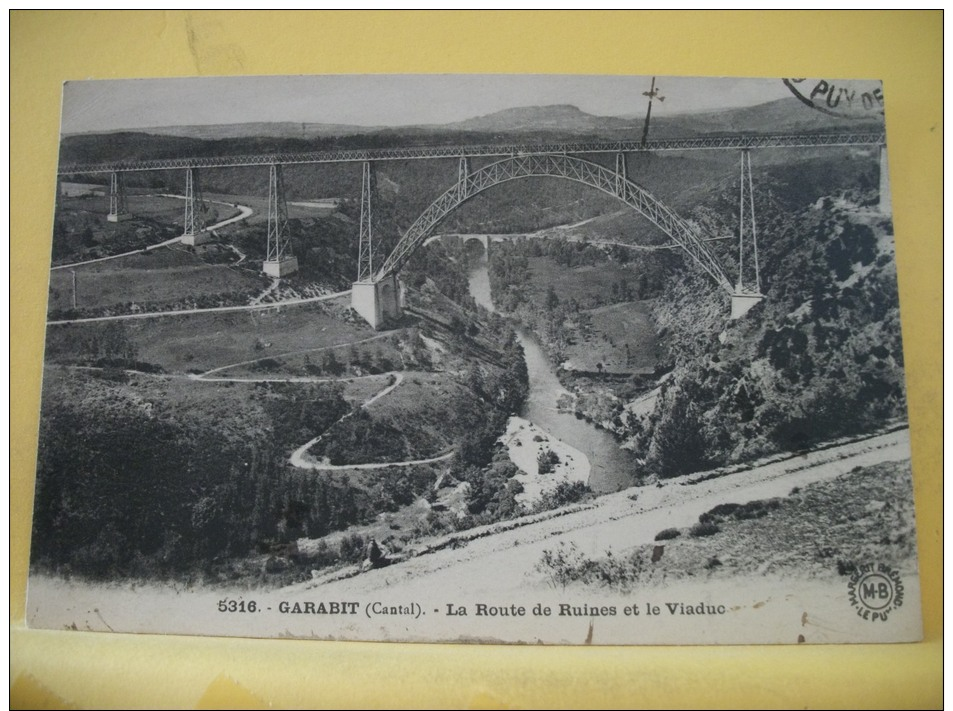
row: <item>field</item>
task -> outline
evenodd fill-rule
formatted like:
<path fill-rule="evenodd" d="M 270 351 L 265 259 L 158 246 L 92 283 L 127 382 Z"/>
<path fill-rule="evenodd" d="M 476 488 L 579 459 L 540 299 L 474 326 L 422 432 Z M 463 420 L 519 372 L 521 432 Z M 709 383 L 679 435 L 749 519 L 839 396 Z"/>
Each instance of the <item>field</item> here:
<path fill-rule="evenodd" d="M 237 312 L 178 315 L 127 321 L 82 323 L 48 327 L 46 359 L 52 362 L 71 363 L 84 358 L 84 344 L 95 338 L 100 338 L 108 328 L 119 328 L 136 347 L 137 360 L 158 366 L 168 372 L 203 372 L 231 364 L 279 356 L 285 353 L 350 342 L 373 336 L 375 332 L 363 322 L 348 322 L 334 316 L 321 304 L 298 305 Z"/>
<path fill-rule="evenodd" d="M 407 367 L 399 335 L 395 333 L 375 335 L 337 345 L 330 344 L 317 346 L 304 352 L 295 352 L 284 355 L 264 355 L 258 360 L 239 364 L 215 373 L 214 377 L 287 376 L 293 377 L 314 376 L 332 376 L 343 377 L 386 372 Z"/>
<path fill-rule="evenodd" d="M 567 369 L 595 372 L 601 368 L 602 372 L 613 373 L 652 373 L 657 362 L 656 346 L 657 342 L 654 324 L 651 317 L 651 308 L 649 302 L 626 302 L 592 309 L 586 312 L 591 320 L 591 334 L 584 340 L 566 348 Z"/>
<path fill-rule="evenodd" d="M 74 271 L 76 290 L 76 306 L 79 311 L 97 313 L 101 310 L 135 303 L 147 311 L 192 299 L 220 296 L 230 300 L 237 294 L 255 294 L 265 290 L 267 279 L 247 270 L 236 269 L 227 263 L 207 263 L 204 259 L 236 261 L 234 252 L 218 245 L 203 245 L 191 253 L 182 247 L 174 246 L 112 260 L 51 271 L 50 282 L 49 313 L 61 313 L 72 308 Z"/>
<path fill-rule="evenodd" d="M 595 373 L 652 373 L 657 361 L 657 339 L 649 301 L 625 301 L 603 305 L 608 300 L 618 301 L 609 285 L 624 284 L 634 297 L 637 278 L 630 267 L 612 261 L 593 266 L 564 267 L 549 257 L 531 257 L 527 301 L 532 304 L 547 303 L 549 289 L 556 284 L 555 295 L 562 305 L 574 300 L 581 307 L 579 317 L 572 318 L 578 324 L 570 333 L 562 352 L 566 369 Z"/>
<path fill-rule="evenodd" d="M 127 211 L 137 218 L 153 220 L 167 224 L 183 225 L 185 200 L 149 194 L 138 194 L 127 191 Z M 108 197 L 104 195 L 94 195 L 87 194 L 74 197 L 59 197 L 57 201 L 57 210 L 66 213 L 72 212 L 98 216 L 104 219 L 109 211 Z M 115 223 L 107 223 L 103 220 L 103 227 L 111 227 Z M 209 207 L 224 209 L 224 206 L 213 205 Z M 105 185 L 99 189 L 109 190 Z"/>
<path fill-rule="evenodd" d="M 269 200 L 267 189 L 261 195 L 245 194 L 203 193 L 203 197 L 207 200 L 213 200 L 236 205 L 243 205 L 251 208 L 254 212 L 245 222 L 249 224 L 267 224 Z M 335 207 L 299 205 L 295 202 L 308 202 L 295 200 L 287 203 L 287 211 L 289 219 L 326 217 L 335 211 Z M 210 210 L 216 210 L 221 213 L 220 218 L 225 219 L 238 211 L 231 211 L 226 206 L 213 203 L 209 203 Z M 179 213 L 183 210 L 184 202 L 179 199 Z M 180 224 L 183 215 L 177 215 Z M 135 205 L 131 204 L 130 209 L 134 211 Z"/>
<path fill-rule="evenodd" d="M 585 265 L 568 269 L 559 265 L 550 257 L 531 257 L 529 261 L 531 274 L 530 290 L 532 295 L 529 300 L 543 304 L 548 288 L 552 285 L 558 285 L 557 295 L 560 301 L 575 299 L 584 309 L 601 303 L 607 284 L 623 280 L 628 281 L 633 274 L 623 266 L 613 263 L 596 266 Z"/>
<path fill-rule="evenodd" d="M 176 225 L 181 229 L 184 223 L 185 197 L 174 197 L 174 193 L 158 194 L 127 190 L 126 201 L 127 212 L 142 220 L 149 220 L 164 224 Z M 74 197 L 59 197 L 57 203 L 57 209 L 66 212 L 77 212 L 104 217 L 109 213 L 108 198 L 104 195 L 94 195 L 86 194 Z M 202 193 L 206 206 L 206 219 L 209 224 L 232 217 L 239 213 L 234 205 L 241 203 L 242 197 L 222 194 Z M 261 211 L 267 216 L 267 196 Z M 104 226 L 111 226 L 115 223 L 104 223 Z"/>

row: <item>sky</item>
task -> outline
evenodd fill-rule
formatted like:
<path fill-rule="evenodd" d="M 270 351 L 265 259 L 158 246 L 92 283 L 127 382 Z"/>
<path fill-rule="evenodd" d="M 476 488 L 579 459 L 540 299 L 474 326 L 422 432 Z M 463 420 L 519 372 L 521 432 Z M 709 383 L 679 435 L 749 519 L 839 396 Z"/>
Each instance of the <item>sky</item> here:
<path fill-rule="evenodd" d="M 334 123 L 364 126 L 395 126 L 450 123 L 514 107 L 570 104 L 597 116 L 642 116 L 645 110 L 652 77 L 563 75 L 339 75 L 329 76 L 184 78 L 68 82 L 64 85 L 62 133 L 117 130 L 164 126 L 286 121 L 312 123 Z M 792 96 L 780 79 L 746 79 L 657 77 L 656 86 L 664 100 L 653 102 L 653 116 L 745 106 Z"/>

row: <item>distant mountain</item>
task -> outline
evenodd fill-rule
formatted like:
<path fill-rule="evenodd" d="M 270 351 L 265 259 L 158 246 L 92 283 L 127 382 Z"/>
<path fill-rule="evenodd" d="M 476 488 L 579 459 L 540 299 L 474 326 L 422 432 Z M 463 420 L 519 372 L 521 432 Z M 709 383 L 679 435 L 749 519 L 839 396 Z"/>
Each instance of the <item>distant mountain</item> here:
<path fill-rule="evenodd" d="M 600 137 L 609 140 L 641 138 L 644 118 L 640 116 L 595 116 L 569 104 L 512 108 L 452 123 L 400 127 L 287 122 L 168 126 L 140 129 L 137 133 L 204 140 L 259 138 L 309 141 L 347 136 L 372 135 L 421 138 L 428 135 L 462 133 L 494 135 L 524 135 L 539 138 Z M 754 106 L 717 111 L 653 117 L 650 129 L 650 138 L 685 137 L 719 133 L 806 132 L 856 130 L 872 130 L 883 127 L 882 120 L 853 120 L 830 116 L 806 106 L 794 97 L 790 97 Z"/>
<path fill-rule="evenodd" d="M 532 132 L 549 130 L 585 134 L 595 134 L 606 131 L 628 131 L 641 130 L 642 119 L 597 116 L 587 113 L 572 105 L 551 105 L 535 107 L 522 107 L 506 109 L 490 114 L 445 125 L 438 128 L 449 130 L 492 132 Z"/>
<path fill-rule="evenodd" d="M 712 134 L 764 133 L 798 133 L 841 132 L 883 129 L 883 118 L 847 119 L 829 115 L 811 108 L 792 96 L 754 106 L 708 112 L 693 113 L 653 119 L 651 137 L 661 137 Z"/>
<path fill-rule="evenodd" d="M 882 128 L 882 120 L 850 120 L 832 116 L 807 107 L 793 96 L 753 106 L 715 111 L 652 117 L 649 138 L 685 137 L 713 134 L 799 132 L 810 133 Z M 509 134 L 550 132 L 565 135 L 601 136 L 611 140 L 640 138 L 644 125 L 644 116 L 595 116 L 570 105 L 513 108 L 451 124 L 423 127 L 431 130 L 468 131 Z"/>

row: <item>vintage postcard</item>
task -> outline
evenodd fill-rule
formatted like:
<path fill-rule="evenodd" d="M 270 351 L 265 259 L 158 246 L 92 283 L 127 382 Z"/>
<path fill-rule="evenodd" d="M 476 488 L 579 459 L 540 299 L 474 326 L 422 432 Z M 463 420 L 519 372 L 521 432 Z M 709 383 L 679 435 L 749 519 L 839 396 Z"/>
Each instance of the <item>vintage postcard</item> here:
<path fill-rule="evenodd" d="M 921 638 L 920 597 L 883 95 L 880 82 L 826 78 L 751 79 L 617 76 L 357 75 L 70 82 L 64 88 L 27 614 L 30 626 L 55 629 L 356 640 L 581 644 L 688 644 L 902 642 Z"/>

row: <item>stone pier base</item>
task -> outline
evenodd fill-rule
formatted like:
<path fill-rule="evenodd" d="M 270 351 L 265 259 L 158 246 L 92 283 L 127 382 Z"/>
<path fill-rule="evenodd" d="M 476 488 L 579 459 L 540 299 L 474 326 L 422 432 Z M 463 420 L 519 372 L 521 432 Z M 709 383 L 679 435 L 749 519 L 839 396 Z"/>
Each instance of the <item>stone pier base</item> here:
<path fill-rule="evenodd" d="M 190 246 L 195 246 L 207 243 L 211 240 L 211 236 L 207 231 L 194 234 L 186 234 L 181 237 L 180 242 L 182 244 Z"/>
<path fill-rule="evenodd" d="M 763 294 L 738 292 L 731 295 L 731 320 L 736 320 L 742 317 L 752 308 L 759 303 L 765 298 Z"/>
<path fill-rule="evenodd" d="M 115 214 L 111 213 L 107 215 L 107 221 L 115 223 L 126 221 L 132 219 L 133 215 L 129 213 L 119 213 Z"/>
<path fill-rule="evenodd" d="M 378 281 L 366 281 L 352 283 L 352 308 L 376 330 L 382 328 L 388 321 L 398 319 L 401 314 L 400 286 L 395 275 L 390 275 Z"/>
<path fill-rule="evenodd" d="M 291 256 L 278 260 L 264 260 L 262 267 L 263 273 L 274 278 L 280 278 L 289 275 L 298 271 L 298 261 L 296 257 Z"/>

